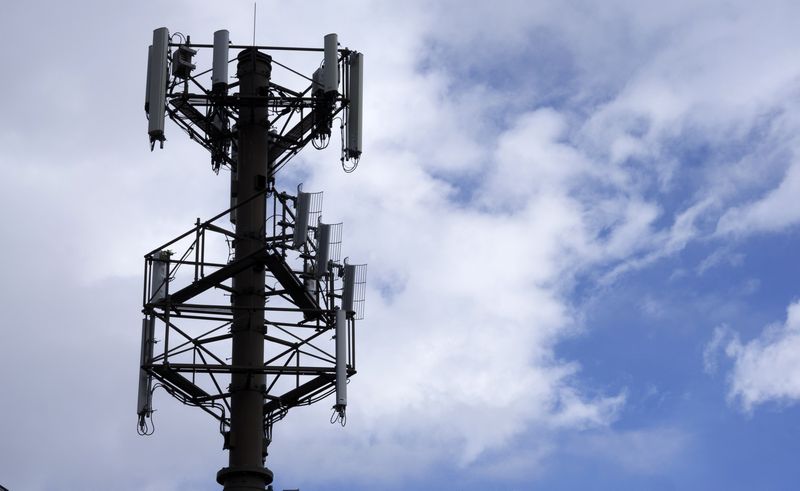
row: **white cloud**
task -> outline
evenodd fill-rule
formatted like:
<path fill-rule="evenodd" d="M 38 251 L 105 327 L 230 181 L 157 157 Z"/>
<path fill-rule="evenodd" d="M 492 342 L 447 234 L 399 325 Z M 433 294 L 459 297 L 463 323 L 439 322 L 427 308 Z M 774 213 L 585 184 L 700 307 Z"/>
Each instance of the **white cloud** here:
<path fill-rule="evenodd" d="M 439 445 L 425 449 L 432 462 L 452 456 L 465 466 L 485 451 L 499 448 L 530 425 L 566 429 L 609 424 L 623 400 L 617 396 L 588 399 L 570 387 L 578 366 L 552 359 L 553 344 L 569 332 L 572 321 L 559 292 L 560 276 L 572 265 L 562 260 L 560 251 L 581 231 L 580 211 L 560 187 L 521 197 L 522 205 L 511 214 L 495 214 L 448 200 L 448 188 L 418 169 L 412 155 L 400 161 L 388 161 L 383 169 L 365 166 L 347 184 L 336 186 L 337 176 L 318 176 L 311 185 L 324 189 L 334 215 L 346 216 L 347 245 L 372 250 L 371 282 L 403 275 L 403 287 L 386 303 L 370 295 L 369 319 L 360 338 L 366 348 L 361 358 L 362 372 L 352 385 L 371 395 L 363 411 L 354 403 L 354 420 L 369 415 L 370 420 L 393 421 L 402 413 L 408 420 L 406 431 L 412 434 L 435 434 Z M 385 431 L 374 428 L 379 442 L 372 442 L 373 449 L 391 448 L 393 442 L 380 437 Z M 475 426 L 474 421 L 493 421 L 491 425 Z M 392 380 L 391 389 L 385 389 L 386 380 Z M 393 339 L 388 345 L 377 339 Z"/>
<path fill-rule="evenodd" d="M 743 343 L 738 336 L 722 328 L 716 330 L 706 352 L 711 353 L 724 344 L 724 352 L 733 362 L 729 383 L 729 396 L 732 401 L 738 402 L 745 411 L 751 411 L 756 407 L 768 402 L 795 403 L 800 399 L 800 302 L 795 302 L 788 307 L 785 323 L 768 326 L 758 337 Z M 707 370 L 715 369 L 715 363 L 706 361 Z"/>
<path fill-rule="evenodd" d="M 723 247 L 711 253 L 699 263 L 696 269 L 696 275 L 701 276 L 711 269 L 722 266 L 738 267 L 744 262 L 744 254 L 731 252 L 729 249 Z"/>
<path fill-rule="evenodd" d="M 800 210 L 794 205 L 797 196 L 800 191 L 800 164 L 794 163 L 787 171 L 785 176 L 776 187 L 759 199 L 741 206 L 735 207 L 726 212 L 719 220 L 717 232 L 721 234 L 732 234 L 753 233 L 761 231 L 773 232 L 783 230 L 800 222 Z"/>

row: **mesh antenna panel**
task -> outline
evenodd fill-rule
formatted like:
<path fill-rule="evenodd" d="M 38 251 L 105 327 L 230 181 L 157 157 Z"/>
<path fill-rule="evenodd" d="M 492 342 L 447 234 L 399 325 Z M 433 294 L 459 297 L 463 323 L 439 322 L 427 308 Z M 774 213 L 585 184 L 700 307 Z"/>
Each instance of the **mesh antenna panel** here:
<path fill-rule="evenodd" d="M 310 223 L 318 223 L 321 213 L 323 192 L 309 193 L 298 191 L 298 195 L 295 201 L 295 220 L 293 234 L 293 248 L 299 250 L 305 245 L 308 237 L 308 228 Z"/>
<path fill-rule="evenodd" d="M 347 264 L 345 259 L 345 265 L 343 269 L 342 309 L 355 319 L 360 320 L 364 318 L 364 310 L 366 290 L 367 268 L 366 264 L 353 265 Z"/>

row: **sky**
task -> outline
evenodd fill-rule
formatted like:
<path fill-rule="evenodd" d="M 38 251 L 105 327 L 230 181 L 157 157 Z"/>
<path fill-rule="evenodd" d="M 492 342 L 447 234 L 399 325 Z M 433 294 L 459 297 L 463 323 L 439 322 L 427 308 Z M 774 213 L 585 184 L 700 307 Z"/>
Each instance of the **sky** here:
<path fill-rule="evenodd" d="M 306 149 L 283 170 L 278 186 L 325 192 L 324 216 L 343 221 L 345 254 L 369 264 L 366 317 L 358 326 L 359 373 L 350 381 L 347 427 L 328 424 L 331 401 L 293 410 L 276 426 L 267 464 L 275 473 L 275 488 L 310 491 L 430 489 L 477 490 L 790 490 L 800 478 L 800 290 L 796 284 L 800 181 L 800 38 L 796 35 L 800 4 L 789 1 L 471 1 L 362 1 L 258 2 L 255 36 L 258 45 L 322 46 L 323 35 L 336 31 L 342 45 L 365 53 L 364 153 L 356 173 L 343 173 L 335 150 Z M 168 121 L 165 150 L 149 151 L 143 105 L 147 48 L 158 26 L 210 43 L 214 30 L 228 29 L 235 44 L 253 41 L 253 2 L 35 1 L 5 5 L 0 25 L 9 44 L 1 54 L 0 199 L 4 212 L 0 345 L 0 484 L 11 490 L 219 490 L 213 476 L 228 462 L 214 420 L 156 391 L 155 435 L 138 437 L 135 412 L 141 311 L 142 255 L 227 206 L 227 176 L 211 172 L 208 154 Z"/>

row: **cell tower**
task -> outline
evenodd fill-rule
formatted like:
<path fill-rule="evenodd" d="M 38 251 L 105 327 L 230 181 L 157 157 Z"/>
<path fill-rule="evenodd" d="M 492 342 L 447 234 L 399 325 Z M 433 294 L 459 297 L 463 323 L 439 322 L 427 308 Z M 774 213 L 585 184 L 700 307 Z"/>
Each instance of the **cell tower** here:
<path fill-rule="evenodd" d="M 146 254 L 144 272 L 142 341 L 138 401 L 138 425 L 140 434 L 152 434 L 152 391 L 160 387 L 184 404 L 199 407 L 217 420 L 230 463 L 217 473 L 217 482 L 227 490 L 263 489 L 271 484 L 274 475 L 265 465 L 273 427 L 293 407 L 313 404 L 335 393 L 331 422 L 345 423 L 348 379 L 356 373 L 355 321 L 363 318 L 366 265 L 353 265 L 341 257 L 342 224 L 322 221 L 322 193 L 303 192 L 301 184 L 294 195 L 276 190 L 275 174 L 310 141 L 317 149 L 328 145 L 335 119 L 342 130 L 341 164 L 347 173 L 355 169 L 361 154 L 363 54 L 339 46 L 336 33 L 324 36 L 324 48 L 310 48 L 232 45 L 227 30 L 215 31 L 212 44 L 192 44 L 188 36 L 156 28 L 149 48 L 145 107 L 151 149 L 164 146 L 166 115 L 210 153 L 213 172 L 230 169 L 230 207 Z M 289 54 L 322 58 L 320 67 L 308 76 L 273 59 L 272 55 Z M 195 56 L 210 48 L 211 69 L 196 71 Z M 273 67 L 282 70 L 281 85 L 273 81 Z M 229 78 L 229 64 L 236 62 L 236 82 Z M 286 87 L 293 80 L 302 85 L 299 90 Z M 202 84 L 210 74 L 210 89 Z"/>

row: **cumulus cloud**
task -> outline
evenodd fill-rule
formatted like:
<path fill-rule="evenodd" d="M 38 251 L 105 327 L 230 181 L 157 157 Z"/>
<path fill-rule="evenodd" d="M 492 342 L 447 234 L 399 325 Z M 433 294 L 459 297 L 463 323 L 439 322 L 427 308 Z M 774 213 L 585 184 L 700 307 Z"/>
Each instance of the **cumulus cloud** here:
<path fill-rule="evenodd" d="M 785 321 L 781 324 L 776 324 L 766 327 L 758 337 L 743 343 L 736 333 L 725 327 L 717 328 L 704 354 L 706 370 L 712 372 L 716 369 L 715 353 L 720 349 L 734 364 L 729 374 L 729 398 L 748 412 L 765 403 L 772 402 L 792 404 L 800 400 L 800 302 L 795 302 L 788 307 Z"/>
<path fill-rule="evenodd" d="M 337 186 L 334 172 L 316 175 L 309 185 L 326 189 L 326 202 L 346 217 L 348 246 L 363 247 L 381 267 L 372 269 L 371 282 L 403 276 L 403 288 L 384 301 L 371 295 L 368 326 L 360 338 L 367 348 L 361 358 L 362 372 L 352 384 L 371 396 L 361 406 L 353 404 L 351 421 L 364 417 L 378 424 L 404 417 L 406 433 L 417 435 L 434 435 L 440 444 L 423 449 L 431 462 L 453 457 L 466 466 L 482 453 L 500 448 L 529 427 L 568 429 L 603 426 L 613 421 L 624 398 L 618 395 L 587 397 L 573 387 L 580 365 L 553 358 L 553 345 L 571 332 L 574 321 L 562 295 L 562 277 L 575 267 L 565 259 L 577 237 L 585 236 L 581 204 L 569 197 L 569 186 L 555 178 L 547 189 L 530 189 L 527 194 L 512 195 L 515 206 L 501 211 L 453 199 L 452 188 L 421 169 L 412 154 L 401 160 L 389 160 L 385 168 L 364 167 L 346 184 Z M 390 448 L 394 442 L 384 436 L 388 430 L 371 427 L 373 449 Z M 527 127 L 527 135 L 555 148 L 557 132 L 540 134 L 539 126 Z M 475 188 L 479 195 L 496 182 L 489 181 Z M 391 344 L 381 344 L 377 339 L 392 338 Z M 563 173 L 581 173 L 565 168 Z"/>

